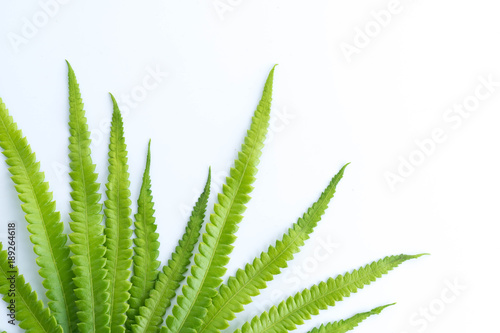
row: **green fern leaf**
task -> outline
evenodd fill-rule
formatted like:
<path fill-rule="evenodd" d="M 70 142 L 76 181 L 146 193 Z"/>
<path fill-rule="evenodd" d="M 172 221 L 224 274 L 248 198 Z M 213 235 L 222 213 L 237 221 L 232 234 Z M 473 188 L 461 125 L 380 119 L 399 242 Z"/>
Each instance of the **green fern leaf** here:
<path fill-rule="evenodd" d="M 224 274 L 226 270 L 225 266 L 229 261 L 229 255 L 232 251 L 232 244 L 236 238 L 235 233 L 242 218 L 242 214 L 246 209 L 245 205 L 250 199 L 249 195 L 253 189 L 252 184 L 255 180 L 257 169 L 269 123 L 272 94 L 272 87 L 274 72 L 274 67 L 270 73 L 266 82 L 261 100 L 256 110 L 249 130 L 234 165 L 230 172 L 222 191 L 218 196 L 218 201 L 210 218 L 211 223 L 207 224 L 206 231 L 199 246 L 199 253 L 195 255 L 194 264 L 191 269 L 191 275 L 187 280 L 187 285 L 183 286 L 181 295 L 177 296 L 177 303 L 174 307 L 172 316 L 167 317 L 167 328 L 161 329 L 168 332 L 192 333 L 202 326 L 204 318 L 211 303 L 211 299 L 217 294 L 216 288 L 220 286 Z"/>
<path fill-rule="evenodd" d="M 219 292 L 214 298 L 202 327 L 197 333 L 207 332 L 215 333 L 228 327 L 228 322 L 235 318 L 234 314 L 243 311 L 243 306 L 251 302 L 251 297 L 258 295 L 260 290 L 266 288 L 266 283 L 272 280 L 274 275 L 279 274 L 283 268 L 287 267 L 287 263 L 300 248 L 309 237 L 320 220 L 335 192 L 337 184 L 343 176 L 346 165 L 332 179 L 330 183 L 320 197 L 294 225 L 283 235 L 282 239 L 277 241 L 275 246 L 270 246 L 267 252 L 263 252 L 260 256 L 255 258 L 252 263 L 247 264 L 244 269 L 239 269 L 235 276 L 231 276 L 226 284 L 221 285 Z"/>
<path fill-rule="evenodd" d="M 211 171 L 209 170 L 208 178 L 203 191 L 196 203 L 194 207 L 184 234 L 166 266 L 163 267 L 163 271 L 159 275 L 154 288 L 151 292 L 149 297 L 145 302 L 145 306 L 140 308 L 140 316 L 135 317 L 137 325 L 133 325 L 133 333 L 155 332 L 159 332 L 162 319 L 171 303 L 171 299 L 175 296 L 175 292 L 178 288 L 184 279 L 184 275 L 188 269 L 194 248 L 198 241 L 205 216 L 210 191 Z"/>
<path fill-rule="evenodd" d="M 48 183 L 44 181 L 44 173 L 40 171 L 40 165 L 26 140 L 8 112 L 5 106 L 0 98 L 0 145 L 6 158 L 7 164 L 20 199 L 23 203 L 22 208 L 26 215 L 26 219 L 29 224 L 27 229 L 31 234 L 30 240 L 34 245 L 34 251 L 38 256 L 36 262 L 40 268 L 39 273 L 43 280 L 43 285 L 47 291 L 46 295 L 49 300 L 48 304 L 58 322 L 66 332 L 75 331 L 77 320 L 76 313 L 73 308 L 76 296 L 73 290 L 74 286 L 73 279 L 74 275 L 71 269 L 72 263 L 69 257 L 69 249 L 66 243 L 68 238 L 63 232 L 64 227 L 61 221 L 60 213 L 55 211 L 56 205 L 50 192 Z"/>
<path fill-rule="evenodd" d="M 350 273 L 333 278 L 304 290 L 290 297 L 276 306 L 258 316 L 254 317 L 251 321 L 246 323 L 239 329 L 234 333 L 280 333 L 293 330 L 299 325 L 301 325 L 313 315 L 317 315 L 319 311 L 331 306 L 361 289 L 405 261 L 416 258 L 422 255 L 398 255 L 386 257 L 363 267 Z"/>
<path fill-rule="evenodd" d="M 127 330 L 131 330 L 133 324 L 141 306 L 143 306 L 151 290 L 153 289 L 158 276 L 160 263 L 157 259 L 159 255 L 159 248 L 160 244 L 158 240 L 159 235 L 156 231 L 157 227 L 155 223 L 153 198 L 151 190 L 151 184 L 150 171 L 151 157 L 150 142 L 149 144 L 146 165 L 139 197 L 138 202 L 138 212 L 135 216 L 136 219 L 134 232 L 136 236 L 134 239 L 133 274 L 131 279 L 132 285 L 130 291 L 131 297 L 129 301 L 130 308 L 127 313 Z"/>
<path fill-rule="evenodd" d="M 62 327 L 57 323 L 56 319 L 38 298 L 36 292 L 32 291 L 31 286 L 25 282 L 23 275 L 19 275 L 17 267 L 12 267 L 8 260 L 8 255 L 7 251 L 2 249 L 2 243 L 0 243 L 0 294 L 4 295 L 3 300 L 8 304 L 14 304 L 15 308 L 15 315 L 16 319 L 19 323 L 19 327 L 23 328 L 27 333 L 63 333 Z M 15 296 L 13 298 L 11 292 L 15 292 Z M 16 286 L 12 288 L 12 281 Z"/>
<path fill-rule="evenodd" d="M 95 166 L 92 162 L 90 148 L 91 142 L 78 84 L 73 70 L 68 62 L 68 71 L 70 114 L 70 135 L 69 154 L 70 160 L 72 196 L 71 206 L 73 211 L 70 215 L 72 221 L 70 225 L 73 232 L 70 236 L 72 243 L 69 247 L 74 254 L 71 258 L 74 264 L 76 292 L 78 299 L 76 303 L 79 310 L 77 314 L 79 319 L 78 327 L 81 333 L 100 332 L 109 332 L 109 283 L 105 266 L 106 262 L 102 221 L 102 206 L 99 202 L 101 196 L 98 192 L 100 185 L 96 182 L 97 178 L 95 171 Z"/>
<path fill-rule="evenodd" d="M 109 151 L 109 173 L 106 193 L 108 198 L 105 202 L 105 208 L 106 226 L 105 230 L 106 240 L 106 267 L 110 284 L 109 290 L 110 294 L 110 328 L 113 333 L 125 332 L 126 313 L 130 296 L 129 291 L 131 284 L 128 280 L 130 273 L 129 269 L 132 262 L 132 245 L 131 214 L 130 185 L 127 161 L 127 153 L 124 135 L 123 120 L 115 98 L 111 95 L 113 106 L 113 112 L 111 125 Z"/>
<path fill-rule="evenodd" d="M 347 319 L 336 322 L 331 323 L 315 328 L 307 333 L 344 333 L 349 331 L 353 329 L 359 325 L 363 321 L 369 317 L 373 315 L 380 314 L 383 309 L 395 304 L 390 304 L 388 305 L 382 306 L 375 308 L 370 311 L 357 314 Z"/>

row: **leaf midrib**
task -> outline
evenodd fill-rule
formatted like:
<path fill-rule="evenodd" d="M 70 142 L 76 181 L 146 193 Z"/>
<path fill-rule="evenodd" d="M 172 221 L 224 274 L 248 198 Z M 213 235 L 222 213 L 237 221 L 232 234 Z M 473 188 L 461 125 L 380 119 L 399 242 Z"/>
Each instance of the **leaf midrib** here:
<path fill-rule="evenodd" d="M 88 267 L 90 275 L 89 281 L 90 285 L 91 301 L 90 300 L 93 322 L 91 323 L 93 328 L 93 332 L 96 332 L 97 326 L 97 316 L 95 312 L 95 300 L 94 291 L 92 263 L 90 252 L 89 232 L 88 215 L 87 188 L 86 183 L 87 185 L 84 169 L 82 151 L 81 143 L 82 145 L 79 117 L 76 112 L 83 112 L 83 109 L 79 110 L 80 103 L 75 103 L 73 100 L 73 104 L 77 104 L 78 105 L 74 106 L 76 111 L 74 114 L 77 127 L 78 144 L 76 144 L 78 149 L 78 153 L 81 170 L 82 182 L 84 186 L 82 186 L 82 190 L 84 193 L 84 203 L 85 201 L 84 209 L 85 217 L 86 221 L 82 221 L 87 230 L 84 236 L 85 236 L 87 248 L 87 258 L 89 263 L 89 267 Z M 79 96 L 78 99 L 82 99 Z"/>
<path fill-rule="evenodd" d="M 183 327 L 193 308 L 197 302 L 199 295 L 202 290 L 211 267 L 212 267 L 212 263 L 216 254 L 220 239 L 223 233 L 224 228 L 227 222 L 231 209 L 227 209 L 227 213 L 225 215 L 221 230 L 218 235 L 216 239 L 216 245 L 214 250 L 211 256 L 210 256 L 208 268 L 205 272 L 199 288 L 196 292 L 196 296 L 190 306 L 187 313 L 184 317 L 179 327 L 178 333 L 181 332 Z M 256 144 L 260 136 L 257 135 L 254 143 L 251 148 L 249 155 L 247 157 L 247 161 L 244 166 L 242 174 L 236 188 L 235 194 L 231 200 L 229 207 L 233 207 L 236 198 L 240 188 L 246 172 L 252 156 L 256 149 Z M 260 119 L 257 130 L 259 135 L 260 133 L 261 135 L 263 124 L 265 121 L 264 119 Z"/>
<path fill-rule="evenodd" d="M 146 206 L 149 201 L 147 197 L 147 190 L 146 187 L 143 191 L 141 190 L 142 199 L 142 203 L 144 208 L 143 212 L 144 232 L 145 244 L 144 248 L 146 249 L 144 252 L 146 257 L 144 262 L 148 263 L 147 264 L 144 271 L 143 287 L 142 294 L 143 298 L 141 301 L 142 304 L 148 297 L 148 293 L 149 291 L 147 287 L 148 279 L 148 273 L 151 269 L 150 260 L 151 258 L 149 248 L 150 240 L 147 222 L 147 216 L 148 212 L 147 211 Z M 137 309 L 139 312 L 140 305 Z M 155 275 L 158 276 L 158 274 Z"/>
<path fill-rule="evenodd" d="M 114 158 L 116 162 L 116 176 L 114 180 L 117 193 L 116 194 L 116 232 L 117 234 L 116 245 L 113 272 L 113 279 L 112 284 L 110 288 L 110 311 L 109 309 L 110 317 L 110 329 L 112 328 L 113 318 L 114 303 L 115 303 L 114 299 L 115 291 L 117 288 L 117 279 L 116 279 L 118 268 L 118 255 L 120 248 L 120 236 L 121 230 L 120 225 L 121 201 L 121 195 L 120 197 L 121 190 L 120 183 L 121 185 L 122 165 L 121 161 L 119 158 L 119 151 L 121 147 L 119 132 L 119 123 L 115 129 L 116 148 L 114 152 Z"/>

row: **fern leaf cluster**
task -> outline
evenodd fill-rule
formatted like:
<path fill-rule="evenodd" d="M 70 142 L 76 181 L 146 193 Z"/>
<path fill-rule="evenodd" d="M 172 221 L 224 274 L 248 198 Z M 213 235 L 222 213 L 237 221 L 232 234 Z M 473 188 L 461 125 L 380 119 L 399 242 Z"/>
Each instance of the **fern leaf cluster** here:
<path fill-rule="evenodd" d="M 161 267 L 158 250 L 160 245 L 151 186 L 151 150 L 149 144 L 144 172 L 138 198 L 131 198 L 128 162 L 123 120 L 116 100 L 110 95 L 113 108 L 109 142 L 108 177 L 105 186 L 105 199 L 102 203 L 96 167 L 92 160 L 90 133 L 76 75 L 68 62 L 69 108 L 69 153 L 71 196 L 70 235 L 64 234 L 64 226 L 35 154 L 0 99 L 0 144 L 25 214 L 28 229 L 48 302 L 46 307 L 9 257 L 7 249 L 0 242 L 0 293 L 7 304 L 16 303 L 16 323 L 27 332 L 68 333 L 130 333 L 218 333 L 228 328 L 232 320 L 282 271 L 305 244 L 325 213 L 345 172 L 347 164 L 334 176 L 316 202 L 271 246 L 224 281 L 224 277 L 238 229 L 251 194 L 270 121 L 274 68 L 270 72 L 247 134 L 206 224 L 211 178 L 210 170 L 203 190 L 192 210 L 183 235 L 165 265 Z M 290 296 L 242 325 L 234 333 L 280 333 L 294 330 L 312 317 L 366 286 L 402 263 L 421 255 L 397 255 L 384 258 L 353 271 L 319 283 Z M 351 330 L 368 317 L 379 313 L 389 305 L 384 305 L 340 321 L 325 324 L 313 329 L 309 333 L 339 333 Z M 137 213 L 132 217 L 132 200 L 137 200 Z"/>

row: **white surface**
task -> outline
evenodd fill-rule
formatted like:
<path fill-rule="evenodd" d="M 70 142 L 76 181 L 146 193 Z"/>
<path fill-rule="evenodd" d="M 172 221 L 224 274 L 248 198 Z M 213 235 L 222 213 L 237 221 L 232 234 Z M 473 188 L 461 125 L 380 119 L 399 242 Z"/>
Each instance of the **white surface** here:
<path fill-rule="evenodd" d="M 53 17 L 16 50 L 9 41 L 9 33 L 22 34 L 23 20 L 38 15 L 45 0 L 1 3 L 0 8 L 0 94 L 37 153 L 66 223 L 68 219 L 69 186 L 64 167 L 67 163 L 67 124 L 66 58 L 71 62 L 77 74 L 96 143 L 92 153 L 103 183 L 106 177 L 106 123 L 112 113 L 107 92 L 113 92 L 125 107 L 122 95 L 138 91 L 152 69 L 168 73 L 125 117 L 133 197 L 137 196 L 148 138 L 153 139 L 153 188 L 162 243 L 161 258 L 164 263 L 185 226 L 185 207 L 190 207 L 203 184 L 209 164 L 219 179 L 225 174 L 238 149 L 270 67 L 277 62 L 273 115 L 289 113 L 294 117 L 276 120 L 273 140 L 265 148 L 253 197 L 240 228 L 230 267 L 230 273 L 256 255 L 283 232 L 316 199 L 332 175 L 346 162 L 352 162 L 324 219 L 293 265 L 297 268 L 314 262 L 314 250 L 329 237 L 336 243 L 333 253 L 296 286 L 297 276 L 291 272 L 270 284 L 277 292 L 257 298 L 258 305 L 270 298 L 280 299 L 285 295 L 388 254 L 430 252 L 432 256 L 409 262 L 381 280 L 299 328 L 302 333 L 312 326 L 395 301 L 399 304 L 360 325 L 357 333 L 484 332 L 493 327 L 499 310 L 498 229 L 500 116 L 500 86 L 461 122 L 446 110 L 474 95 L 482 77 L 500 81 L 500 24 L 496 2 L 402 0 L 398 7 L 389 1 L 230 1 L 233 10 L 219 16 L 212 1 L 69 1 L 54 11 Z M 20 265 L 34 287 L 43 295 L 21 210 L 4 166 L 0 170 L 2 230 L 8 221 L 17 221 Z M 406 159 L 418 149 L 415 142 L 430 138 L 437 127 L 446 137 L 414 172 L 392 190 L 386 180 L 386 172 L 397 172 L 401 156 Z M 340 49 L 355 39 L 358 29 L 376 28 L 371 12 L 389 8 L 394 12 L 389 23 L 348 61 Z M 467 288 L 452 299 L 446 281 L 456 281 Z M 0 327 L 18 333 L 7 325 L 2 305 Z M 423 319 L 420 310 L 434 306 L 429 319 Z M 238 318 L 239 324 L 250 315 L 250 310 Z M 214 195 L 220 182 L 212 188 Z"/>

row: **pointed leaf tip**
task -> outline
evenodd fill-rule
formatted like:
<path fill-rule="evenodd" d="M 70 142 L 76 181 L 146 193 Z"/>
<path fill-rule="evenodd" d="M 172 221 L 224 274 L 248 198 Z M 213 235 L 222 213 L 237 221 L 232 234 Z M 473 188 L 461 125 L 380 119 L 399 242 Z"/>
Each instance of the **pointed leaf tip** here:
<path fill-rule="evenodd" d="M 378 307 L 377 309 L 383 310 L 384 309 L 388 307 L 393 306 L 397 304 L 396 302 L 388 304 Z"/>
<path fill-rule="evenodd" d="M 117 121 L 122 124 L 121 126 L 123 126 L 123 119 L 122 115 L 117 102 L 113 94 L 109 93 L 110 96 L 112 101 L 113 107 L 113 119 Z"/>
<path fill-rule="evenodd" d="M 148 144 L 147 156 L 146 161 L 146 167 L 149 171 L 151 160 L 151 139 Z"/>
<path fill-rule="evenodd" d="M 151 139 L 150 139 L 148 144 L 147 157 L 146 161 L 147 169 L 149 170 L 151 162 Z"/>
<path fill-rule="evenodd" d="M 69 74 L 70 73 L 74 75 L 74 71 L 71 65 L 67 59 L 66 61 Z"/>
<path fill-rule="evenodd" d="M 267 80 L 266 84 L 267 83 L 269 83 L 273 81 L 274 77 L 274 75 L 275 69 L 277 65 L 274 65 L 270 72 L 269 73 Z"/>
<path fill-rule="evenodd" d="M 373 314 L 379 314 L 385 309 L 389 307 L 393 306 L 397 304 L 395 301 L 394 303 L 392 303 L 380 306 L 375 308 L 370 311 Z"/>
<path fill-rule="evenodd" d="M 118 109 L 118 105 L 116 100 L 113 94 L 111 93 L 109 93 L 111 99 L 113 104 L 114 109 Z"/>
<path fill-rule="evenodd" d="M 351 163 L 352 162 L 349 162 L 344 165 L 343 166 L 340 171 L 342 174 L 343 174 L 346 169 Z"/>

